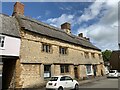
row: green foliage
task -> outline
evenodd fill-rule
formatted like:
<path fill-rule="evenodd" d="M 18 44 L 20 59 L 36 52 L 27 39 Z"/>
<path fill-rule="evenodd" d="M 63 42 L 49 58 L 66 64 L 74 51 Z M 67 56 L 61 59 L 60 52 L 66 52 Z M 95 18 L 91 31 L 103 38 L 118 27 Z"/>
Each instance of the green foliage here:
<path fill-rule="evenodd" d="M 110 50 L 106 50 L 102 52 L 102 54 L 104 62 L 111 60 L 110 59 L 110 58 L 112 51 Z"/>

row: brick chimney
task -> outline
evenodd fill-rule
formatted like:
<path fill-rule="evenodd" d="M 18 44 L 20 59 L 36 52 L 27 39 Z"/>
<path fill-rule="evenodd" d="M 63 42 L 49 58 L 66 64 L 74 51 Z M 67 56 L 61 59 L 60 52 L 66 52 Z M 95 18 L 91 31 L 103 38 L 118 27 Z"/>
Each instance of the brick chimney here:
<path fill-rule="evenodd" d="M 61 25 L 61 29 L 63 29 L 66 33 L 71 34 L 71 27 L 70 23 L 66 22 Z"/>
<path fill-rule="evenodd" d="M 83 33 L 81 33 L 77 35 L 80 37 L 83 37 Z"/>
<path fill-rule="evenodd" d="M 21 2 L 17 2 L 14 4 L 14 8 L 13 15 L 19 14 L 24 15 L 24 4 L 20 3 Z"/>

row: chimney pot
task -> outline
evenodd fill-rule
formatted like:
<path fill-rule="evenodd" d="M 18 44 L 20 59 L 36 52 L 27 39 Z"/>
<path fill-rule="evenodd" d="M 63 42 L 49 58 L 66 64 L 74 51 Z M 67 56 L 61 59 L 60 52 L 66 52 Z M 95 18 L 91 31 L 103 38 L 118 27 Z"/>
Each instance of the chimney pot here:
<path fill-rule="evenodd" d="M 14 4 L 14 8 L 13 15 L 18 14 L 24 15 L 24 4 L 20 3 L 21 2 L 17 2 Z"/>
<path fill-rule="evenodd" d="M 89 41 L 90 41 L 90 38 L 85 38 Z"/>
<path fill-rule="evenodd" d="M 81 33 L 77 35 L 80 37 L 83 37 L 83 33 Z"/>

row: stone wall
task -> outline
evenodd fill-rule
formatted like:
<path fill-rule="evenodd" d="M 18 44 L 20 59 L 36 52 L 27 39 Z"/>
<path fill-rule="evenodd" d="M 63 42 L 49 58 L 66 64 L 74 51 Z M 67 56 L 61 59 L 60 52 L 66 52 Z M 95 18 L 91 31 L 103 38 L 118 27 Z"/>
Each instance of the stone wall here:
<path fill-rule="evenodd" d="M 39 87 L 40 84 L 44 82 L 43 81 L 42 79 L 44 78 L 41 78 L 41 65 L 39 64 L 22 64 L 22 70 L 20 78 L 21 76 L 21 82 L 23 82 L 23 86 L 22 87 L 28 88 L 33 87 Z M 39 86 L 37 86 L 37 85 L 38 85 Z"/>
<path fill-rule="evenodd" d="M 103 62 L 101 58 L 101 61 L 97 55 L 102 53 L 96 50 L 91 49 L 83 48 L 79 46 L 71 45 L 73 44 L 66 43 L 62 41 L 57 41 L 59 40 L 49 38 L 42 36 L 35 34 L 37 35 L 31 35 L 31 33 L 29 32 L 26 33 L 24 33 L 24 36 L 21 41 L 22 45 L 21 43 L 21 50 L 20 54 L 21 56 L 20 61 L 24 63 L 51 63 L 49 64 L 56 63 L 63 63 L 80 64 L 90 64 L 94 63 L 94 65 L 97 61 L 97 65 L 100 61 Z M 52 53 L 50 53 L 42 52 L 42 43 L 47 43 L 52 45 Z M 90 62 L 84 61 L 86 60 L 84 56 L 84 52 L 95 53 L 96 58 Z M 68 48 L 68 54 L 66 55 L 60 55 L 59 52 L 59 46 L 69 47 Z M 91 55 L 90 58 L 91 60 Z"/>
<path fill-rule="evenodd" d="M 74 72 L 74 65 L 77 65 L 78 71 L 78 76 L 79 78 L 83 78 L 86 77 L 86 68 L 84 64 L 101 64 L 99 63 L 104 61 L 103 60 L 99 58 L 99 54 L 101 54 L 101 52 L 96 50 L 84 48 L 79 46 L 73 45 L 69 43 L 66 43 L 66 42 L 54 39 L 43 36 L 22 30 L 21 33 L 22 38 L 21 39 L 20 59 L 20 65 L 19 65 L 21 69 L 20 68 L 20 72 L 21 73 L 17 72 L 19 74 L 18 79 L 19 80 L 17 85 L 25 88 L 28 87 L 39 87 L 40 84 L 41 86 L 43 82 L 44 84 L 44 65 L 48 64 L 51 65 L 51 75 L 59 75 L 61 74 L 60 69 L 60 64 L 68 64 L 69 66 L 69 73 L 65 73 L 63 74 L 68 74 L 72 76 L 73 78 L 75 77 Z M 42 43 L 47 43 L 52 45 L 52 53 L 50 53 L 42 52 Z M 68 54 L 66 55 L 60 55 L 59 52 L 59 46 L 60 46 L 68 47 Z M 84 52 L 89 52 L 89 59 L 86 59 L 84 56 Z M 95 58 L 93 58 L 91 57 L 91 53 L 95 53 Z M 100 68 L 102 67 L 98 67 L 98 69 Z"/>
<path fill-rule="evenodd" d="M 80 65 L 79 68 L 80 71 L 78 72 L 80 72 L 79 77 L 81 79 L 83 79 L 88 76 L 86 74 L 86 69 L 85 65 Z"/>

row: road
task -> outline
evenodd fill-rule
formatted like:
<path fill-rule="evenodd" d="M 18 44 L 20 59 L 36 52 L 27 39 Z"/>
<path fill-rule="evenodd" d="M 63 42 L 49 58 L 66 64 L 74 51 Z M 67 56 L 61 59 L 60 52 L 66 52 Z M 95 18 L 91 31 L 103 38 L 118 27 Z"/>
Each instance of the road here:
<path fill-rule="evenodd" d="M 103 89 L 108 90 L 118 90 L 118 87 L 120 87 L 118 84 L 118 81 L 120 85 L 120 79 L 114 78 L 109 78 L 107 79 L 101 80 L 92 82 L 85 84 L 83 84 L 79 86 L 79 90 L 105 90 Z M 39 89 L 41 90 L 45 90 L 45 88 L 41 88 L 43 89 Z"/>
<path fill-rule="evenodd" d="M 115 78 L 112 78 L 112 79 L 110 78 L 109 79 L 99 80 L 99 81 L 94 81 L 95 82 L 87 83 L 87 84 L 80 85 L 80 87 L 79 87 L 80 89 L 79 90 L 104 90 L 104 89 L 100 89 L 100 88 L 106 88 L 105 90 L 118 90 L 118 89 L 114 89 L 114 88 L 118 88 L 118 86 L 120 87 L 119 84 L 120 84 L 120 79 L 119 80 Z M 1 90 L 2 87 L 2 77 L 0 77 L 0 90 Z M 42 88 L 42 89 L 36 89 L 36 90 L 45 90 L 45 88 Z M 99 89 L 97 89 L 98 87 Z M 109 88 L 109 89 L 106 89 Z M 118 83 L 119 82 L 119 84 Z M 90 89 L 90 88 L 92 88 Z M 95 89 L 96 88 L 96 89 Z M 110 89 L 111 88 L 111 89 Z"/>
<path fill-rule="evenodd" d="M 85 84 L 79 87 L 82 88 L 118 88 L 118 80 L 120 83 L 120 80 L 116 79 L 118 78 L 109 78 L 107 79 L 106 79 L 98 81 L 93 82 L 86 84 Z"/>

